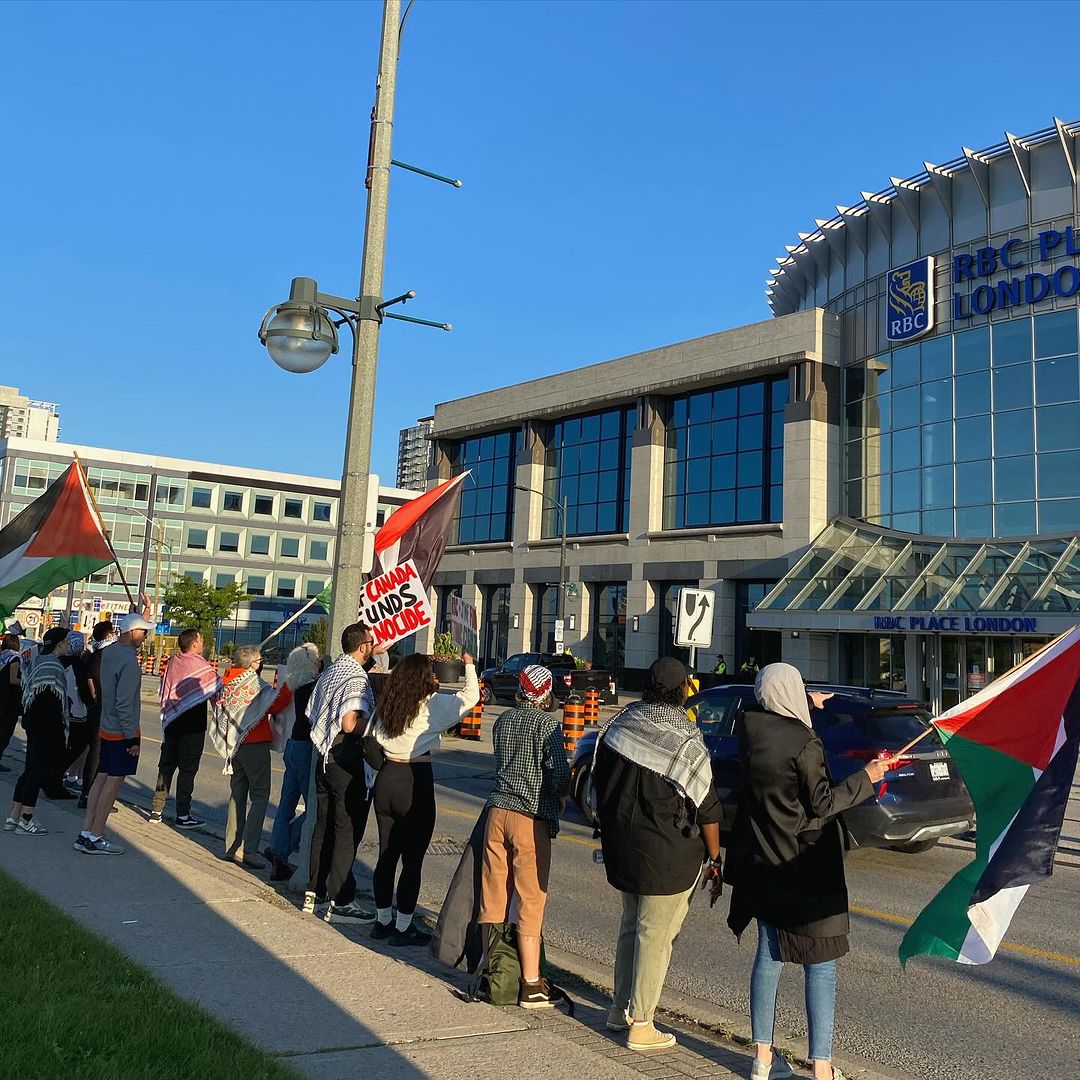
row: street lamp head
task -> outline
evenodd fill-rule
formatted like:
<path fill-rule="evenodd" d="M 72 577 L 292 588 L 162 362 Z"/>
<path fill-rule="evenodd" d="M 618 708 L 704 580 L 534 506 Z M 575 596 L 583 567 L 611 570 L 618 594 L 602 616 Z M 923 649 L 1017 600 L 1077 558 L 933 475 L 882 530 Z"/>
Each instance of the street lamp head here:
<path fill-rule="evenodd" d="M 329 357 L 339 350 L 337 330 L 323 308 L 317 305 L 289 300 L 270 309 L 264 318 L 259 333 L 260 341 L 265 345 L 272 360 L 282 369 L 295 373 L 307 373 L 315 370 L 324 364 Z"/>

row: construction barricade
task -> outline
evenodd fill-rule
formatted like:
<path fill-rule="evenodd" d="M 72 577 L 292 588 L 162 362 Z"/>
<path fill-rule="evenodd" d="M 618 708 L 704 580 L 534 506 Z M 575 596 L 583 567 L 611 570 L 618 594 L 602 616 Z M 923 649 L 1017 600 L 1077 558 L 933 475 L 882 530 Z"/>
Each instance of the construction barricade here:
<path fill-rule="evenodd" d="M 481 740 L 482 725 L 484 710 L 482 703 L 477 703 L 461 721 L 459 731 L 460 738 L 468 740 L 477 741 Z"/>
<path fill-rule="evenodd" d="M 578 740 L 582 738 L 584 734 L 585 707 L 581 700 L 572 694 L 563 704 L 563 725 L 564 745 L 567 753 L 573 753 L 576 749 Z"/>
<path fill-rule="evenodd" d="M 599 722 L 599 692 L 594 689 L 588 689 L 585 694 L 584 711 L 584 722 L 586 726 L 597 726 Z"/>

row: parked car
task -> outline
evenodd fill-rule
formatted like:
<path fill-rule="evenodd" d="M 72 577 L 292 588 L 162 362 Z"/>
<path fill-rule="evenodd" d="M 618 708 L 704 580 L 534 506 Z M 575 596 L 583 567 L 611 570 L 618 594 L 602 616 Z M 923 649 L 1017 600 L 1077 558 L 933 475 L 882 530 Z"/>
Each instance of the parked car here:
<path fill-rule="evenodd" d="M 930 714 L 921 703 L 891 693 L 844 687 L 812 714 L 815 729 L 824 744 L 827 764 L 834 782 L 841 782 L 884 750 L 899 750 L 922 732 L 924 737 L 896 763 L 879 786 L 875 797 L 841 815 L 856 845 L 868 847 L 886 847 L 909 853 L 926 851 L 941 838 L 970 830 L 974 823 L 974 806 L 956 767 L 936 732 L 929 726 Z M 728 684 L 708 689 L 687 701 L 695 712 L 712 760 L 714 780 L 724 813 L 722 831 L 731 829 L 743 781 L 734 724 L 741 710 L 759 708 L 752 685 Z M 587 803 L 588 780 L 597 733 L 591 730 L 580 740 L 571 767 L 571 791 L 587 820 L 592 820 Z M 825 688 L 811 683 L 810 689 Z"/>
<path fill-rule="evenodd" d="M 573 693 L 582 698 L 588 689 L 597 689 L 602 704 L 618 704 L 618 694 L 611 672 L 599 669 L 577 669 L 574 658 L 567 654 L 552 654 L 536 652 L 513 654 L 499 665 L 484 669 L 480 674 L 482 700 L 484 704 L 493 704 L 502 701 L 513 701 L 517 692 L 519 674 L 526 666 L 541 665 L 551 670 L 554 681 L 553 694 L 560 703 Z"/>

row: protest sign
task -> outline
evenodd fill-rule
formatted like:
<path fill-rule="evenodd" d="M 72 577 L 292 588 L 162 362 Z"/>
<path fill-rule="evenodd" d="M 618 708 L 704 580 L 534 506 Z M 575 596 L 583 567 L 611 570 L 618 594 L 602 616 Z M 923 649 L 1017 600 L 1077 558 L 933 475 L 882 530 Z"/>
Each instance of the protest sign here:
<path fill-rule="evenodd" d="M 425 590 L 412 559 L 368 580 L 363 587 L 361 597 L 360 618 L 372 631 L 376 644 L 391 644 L 406 638 L 432 623 L 432 615 Z"/>
<path fill-rule="evenodd" d="M 465 653 L 476 657 L 478 649 L 478 628 L 476 607 L 452 593 L 449 598 L 449 611 L 452 641 Z"/>

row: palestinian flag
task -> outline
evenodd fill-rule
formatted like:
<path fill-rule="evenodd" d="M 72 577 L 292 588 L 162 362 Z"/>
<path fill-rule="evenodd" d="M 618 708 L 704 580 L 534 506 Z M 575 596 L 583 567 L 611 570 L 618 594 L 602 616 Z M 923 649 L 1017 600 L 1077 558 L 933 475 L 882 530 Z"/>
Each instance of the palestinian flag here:
<path fill-rule="evenodd" d="M 994 956 L 1029 885 L 1051 875 L 1069 793 L 1076 769 L 1080 739 L 1080 627 L 1075 627 L 985 689 L 933 721 L 969 788 L 977 811 L 976 859 L 952 878 L 917 918 L 900 945 L 900 963 L 920 954 L 944 956 L 965 964 L 985 964 Z"/>
<path fill-rule="evenodd" d="M 410 559 L 414 562 L 425 589 L 430 586 L 446 546 L 448 534 L 458 508 L 462 482 L 470 472 L 466 471 L 402 506 L 387 518 L 375 537 L 375 563 L 370 575 L 374 577 Z"/>
<path fill-rule="evenodd" d="M 114 560 L 100 517 L 92 507 L 84 475 L 77 461 L 73 463 L 47 490 L 0 531 L 0 616 L 7 617 L 29 596 L 44 597 L 57 586 L 81 579 Z"/>

